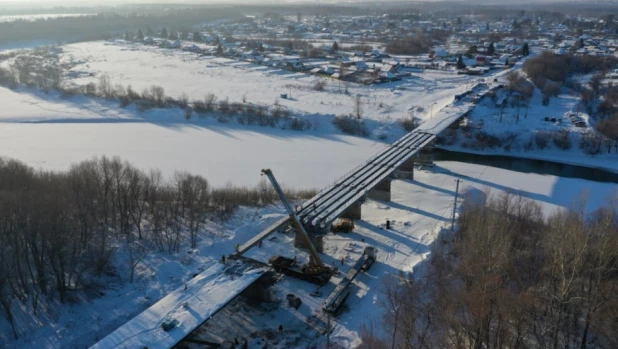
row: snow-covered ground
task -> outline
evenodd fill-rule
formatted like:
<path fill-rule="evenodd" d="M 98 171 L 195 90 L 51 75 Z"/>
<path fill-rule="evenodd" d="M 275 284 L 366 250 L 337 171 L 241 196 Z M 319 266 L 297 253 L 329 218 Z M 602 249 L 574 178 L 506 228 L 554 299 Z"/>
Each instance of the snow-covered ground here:
<path fill-rule="evenodd" d="M 440 162 L 435 168 L 416 172 L 414 181 L 394 181 L 392 185 L 392 202 L 387 203 L 371 201 L 362 206 L 363 221 L 357 222 L 355 231 L 349 234 L 329 235 L 325 240 L 326 262 L 336 264 L 344 274 L 362 253 L 364 244 L 361 240 L 378 248 L 378 260 L 368 273 L 359 275 L 355 281 L 356 290 L 347 301 L 347 310 L 336 321 L 332 337 L 345 347 L 353 347 L 359 344 L 358 330 L 362 324 L 368 324 L 371 319 L 380 320 L 380 290 L 381 278 L 386 274 L 413 273 L 416 265 L 428 256 L 431 245 L 441 230 L 450 227 L 457 179 L 463 179 L 459 193 L 474 189 L 493 195 L 508 192 L 521 195 L 539 203 L 546 215 L 560 209 L 575 208 L 578 200 L 587 199 L 586 211 L 591 212 L 618 195 L 615 183 L 598 183 L 575 179 L 521 173 L 482 166 L 451 162 Z M 321 299 L 310 296 L 315 287 L 291 279 L 287 279 L 275 287 L 282 289 L 281 293 L 293 293 L 301 297 L 304 305 L 299 310 L 306 317 L 319 314 L 323 301 L 334 288 L 334 283 L 322 289 L 324 295 Z M 287 243 L 265 241 L 263 249 L 255 248 L 247 254 L 259 260 L 264 260 L 272 254 L 281 254 L 306 260 L 307 256 L 289 247 L 293 240 L 289 237 Z M 385 222 L 388 218 L 393 224 L 390 230 L 385 230 Z M 347 260 L 345 266 L 340 266 L 338 261 L 343 257 Z"/>
<path fill-rule="evenodd" d="M 373 137 L 386 135 L 386 141 L 392 141 L 404 134 L 396 119 L 411 115 L 426 120 L 438 114 L 442 108 L 452 101 L 454 95 L 473 85 L 477 78 L 429 72 L 415 75 L 403 81 L 376 86 L 349 85 L 350 95 L 344 94 L 338 81 L 330 81 L 326 91 L 314 91 L 311 87 L 317 78 L 300 73 L 292 73 L 222 58 L 200 57 L 196 54 L 129 43 L 97 41 L 63 46 L 64 53 L 61 60 L 70 63 L 69 82 L 77 84 L 96 82 L 104 74 L 108 74 L 114 84 L 131 85 L 137 92 L 154 84 L 163 86 L 168 95 L 177 96 L 186 91 L 192 100 L 213 92 L 221 99 L 229 97 L 230 101 L 241 101 L 245 96 L 248 102 L 272 105 L 276 100 L 315 125 L 315 130 L 300 132 L 218 123 L 211 119 L 186 121 L 180 109 L 162 109 L 138 112 L 135 107 L 121 108 L 116 103 L 80 96 L 62 99 L 54 91 L 47 94 L 22 87 L 15 91 L 0 87 L 0 97 L 5 103 L 0 113 L 0 127 L 3 135 L 0 139 L 0 156 L 14 157 L 41 169 L 66 169 L 73 163 L 98 155 L 119 156 L 142 168 L 159 168 L 168 175 L 180 169 L 203 175 L 218 186 L 231 182 L 237 185 L 253 185 L 257 180 L 250 175 L 267 166 L 292 179 L 289 186 L 319 188 L 325 186 L 380 150 L 384 143 L 343 135 L 331 125 L 334 115 L 352 112 L 355 94 L 363 95 L 364 118 L 371 129 Z M 291 92 L 292 99 L 279 99 L 279 94 Z"/>
<path fill-rule="evenodd" d="M 318 78 L 302 73 L 296 73 L 235 60 L 215 57 L 200 57 L 194 53 L 118 41 L 114 42 L 97 41 L 63 46 L 64 53 L 60 61 L 71 65 L 70 82 L 80 85 L 98 81 L 100 76 L 107 74 L 114 84 L 130 85 L 138 92 L 153 85 L 163 86 L 167 95 L 177 97 L 186 92 L 190 100 L 201 99 L 208 93 L 213 93 L 221 100 L 227 98 L 232 102 L 241 102 L 245 97 L 248 102 L 272 105 L 276 101 L 293 110 L 306 114 L 335 115 L 353 113 L 355 95 L 362 95 L 364 118 L 378 120 L 403 118 L 412 114 L 421 118 L 429 118 L 431 111 L 431 105 L 436 102 L 452 101 L 454 95 L 465 90 L 466 84 L 478 81 L 478 77 L 448 74 L 428 71 L 397 82 L 371 86 L 349 85 L 349 95 L 344 94 L 345 85 L 337 80 L 327 79 L 327 87 L 323 92 L 311 89 Z M 280 94 L 292 94 L 290 99 L 281 99 Z M 423 111 L 417 114 L 417 107 L 421 107 Z"/>
<path fill-rule="evenodd" d="M 303 132 L 219 123 L 210 118 L 185 121 L 180 109 L 153 110 L 141 113 L 132 108 L 122 109 L 117 104 L 78 96 L 65 100 L 52 93 L 44 94 L 21 88 L 16 91 L 0 88 L 3 107 L 0 111 L 0 156 L 13 157 L 41 169 L 66 169 L 73 163 L 98 155 L 119 156 L 142 168 L 161 168 L 166 175 L 182 170 L 204 175 L 214 186 L 257 184 L 261 168 L 272 168 L 281 182 L 297 188 L 322 188 L 382 149 L 386 144 L 363 138 L 344 136 L 330 124 L 333 115 L 351 113 L 354 94 L 364 94 L 365 118 L 383 123 L 410 115 L 427 120 L 444 107 L 475 78 L 437 73 L 421 73 L 408 80 L 380 86 L 350 86 L 350 97 L 338 91 L 337 82 L 331 82 L 326 92 L 313 91 L 311 86 L 316 78 L 219 58 L 200 58 L 193 54 L 138 45 L 94 42 L 66 46 L 63 60 L 74 60 L 74 83 L 83 84 L 97 80 L 104 73 L 109 74 L 113 83 L 130 84 L 138 91 L 153 84 L 162 85 L 172 97 L 185 92 L 192 98 L 200 98 L 208 92 L 240 102 L 245 95 L 249 102 L 272 104 L 279 94 L 292 92 L 292 99 L 279 102 L 320 124 L 317 129 Z M 615 185 L 549 176 L 526 174 L 469 164 L 442 162 L 432 169 L 416 170 L 415 181 L 393 181 L 393 202 L 385 203 L 370 201 L 363 206 L 363 219 L 353 233 L 326 237 L 325 261 L 335 264 L 345 256 L 344 274 L 362 252 L 361 238 L 378 248 L 378 263 L 355 281 L 357 289 L 348 300 L 347 309 L 334 323 L 333 339 L 349 348 L 359 344 L 358 328 L 370 318 L 379 319 L 380 279 L 386 273 L 413 272 L 416 265 L 428 255 L 430 246 L 439 232 L 450 224 L 456 178 L 463 179 L 462 191 L 469 187 L 496 192 L 515 191 L 540 203 L 546 213 L 569 206 L 584 194 L 588 199 L 588 211 L 595 210 L 615 189 Z M 82 347 L 93 344 L 189 280 L 191 276 L 212 266 L 237 243 L 242 243 L 284 215 L 282 207 L 268 207 L 260 210 L 242 208 L 228 223 L 209 223 L 196 249 L 171 255 L 152 252 L 138 267 L 136 283 L 127 283 L 126 253 L 119 251 L 115 263 L 117 274 L 104 277 L 102 293 L 94 292 L 84 299 L 76 299 L 70 307 L 57 305 L 41 310 L 40 322 L 22 317 L 18 324 L 26 333 L 16 342 L 8 337 L 9 331 L 0 331 L 0 345 L 12 348 Z M 323 288 L 323 298 L 310 297 L 314 285 L 286 277 L 273 288 L 278 297 L 292 292 L 302 299 L 303 305 L 290 316 L 319 322 L 322 303 L 339 278 Z M 307 259 L 306 254 L 291 247 L 293 237 L 276 234 L 277 239 L 264 241 L 264 247 L 250 250 L 248 256 L 265 261 L 275 253 Z M 300 321 L 289 325 L 296 334 L 307 330 Z M 383 229 L 386 218 L 393 222 L 392 230 Z M 0 329 L 8 328 L 6 322 L 0 318 Z M 520 124 L 509 123 L 509 127 L 518 128 Z M 284 318 L 267 322 L 270 326 Z M 533 125 L 521 126 L 522 132 Z"/>
<path fill-rule="evenodd" d="M 363 219 L 357 223 L 355 232 L 349 234 L 327 236 L 325 243 L 325 261 L 339 266 L 344 274 L 362 252 L 361 238 L 378 248 L 378 261 L 368 273 L 360 275 L 355 282 L 356 290 L 348 300 L 347 309 L 333 324 L 335 328 L 331 338 L 347 347 L 352 347 L 359 344 L 358 328 L 369 319 L 380 319 L 380 280 L 386 273 L 413 272 L 416 264 L 428 256 L 431 244 L 442 229 L 450 226 L 456 178 L 462 179 L 461 192 L 466 191 L 470 187 L 494 193 L 514 191 L 540 203 L 545 213 L 574 206 L 574 201 L 584 196 L 588 199 L 587 212 L 596 209 L 617 190 L 615 184 L 597 183 L 582 180 L 520 173 L 482 166 L 451 162 L 439 162 L 435 168 L 415 171 L 415 181 L 393 181 L 392 202 L 386 203 L 370 201 L 363 205 Z M 242 243 L 284 215 L 282 207 L 278 206 L 259 209 L 242 209 L 226 224 L 210 223 L 200 239 L 197 249 L 173 254 L 153 252 L 138 266 L 135 284 L 128 283 L 128 270 L 121 250 L 116 261 L 117 275 L 106 277 L 101 281 L 105 288 L 88 298 L 76 300 L 71 306 L 52 306 L 48 312 L 41 311 L 42 317 L 38 324 L 25 319 L 19 324 L 29 330 L 15 343 L 6 335 L 0 337 L 0 344 L 8 348 L 43 348 L 80 347 L 93 344 L 176 288 L 181 288 L 195 273 L 205 270 L 218 262 L 222 254 L 232 253 L 235 243 Z M 319 322 L 322 303 L 334 286 L 333 282 L 322 289 L 323 297 L 314 298 L 308 294 L 315 290 L 315 285 L 286 277 L 274 286 L 274 292 L 280 296 L 292 293 L 300 297 L 303 303 L 298 311 L 287 310 L 286 316 Z M 303 251 L 291 248 L 293 237 L 275 233 L 275 240 L 267 239 L 261 248 L 256 247 L 248 252 L 248 256 L 264 261 L 274 254 L 280 254 L 301 259 L 308 258 Z M 295 323 L 286 321 L 286 333 L 302 333 L 308 329 L 300 320 Z M 294 183 L 293 175 L 281 172 L 277 177 L 283 182 Z M 392 229 L 384 230 L 385 219 L 392 220 Z M 271 318 L 265 326 L 272 326 L 282 319 Z M 345 266 L 340 266 L 338 261 L 343 257 L 347 258 Z M 8 328 L 5 320 L 0 320 L 0 328 Z M 281 167 L 295 167 L 292 162 Z M 332 278 L 335 284 L 340 278 Z"/>
<path fill-rule="evenodd" d="M 295 131 L 275 129 L 269 127 L 243 126 L 236 123 L 220 123 L 210 118 L 202 120 L 196 118 L 187 123 L 180 109 L 154 110 L 140 114 L 133 109 L 120 109 L 116 103 L 99 102 L 85 97 L 74 97 L 70 100 L 63 100 L 54 95 L 24 91 L 15 92 L 0 86 L 0 98 L 7 106 L 0 111 L 0 156 L 15 158 L 39 169 L 50 170 L 68 169 L 70 165 L 97 156 L 118 156 L 143 169 L 160 168 L 166 176 L 184 170 L 205 176 L 214 186 L 223 186 L 229 183 L 236 185 L 253 185 L 258 183 L 261 168 L 271 168 L 289 179 L 283 184 L 298 188 L 320 188 L 326 186 L 383 148 L 385 144 L 366 139 L 342 135 L 329 123 L 322 125 L 319 131 Z"/>
<path fill-rule="evenodd" d="M 445 149 L 484 155 L 499 155 L 544 160 L 612 170 L 618 172 L 618 154 L 613 146 L 609 154 L 606 146 L 602 145 L 600 154 L 594 156 L 586 153 L 580 149 L 579 143 L 581 135 L 587 132 L 594 132 L 594 121 L 585 111 L 577 94 L 569 89 L 563 88 L 560 95 L 551 99 L 548 106 L 542 104 L 542 92 L 536 88 L 527 108 L 525 103 L 521 102 L 518 107 L 516 97 L 511 97 L 503 111 L 497 103 L 507 96 L 506 90 L 500 90 L 494 99 L 485 97 L 468 116 L 467 129 L 463 128 L 457 135 L 456 141 L 451 144 L 444 144 L 440 146 Z M 475 137 L 479 131 L 502 139 L 498 147 L 479 147 Z M 571 144 L 570 149 L 561 149 L 551 140 L 551 134 L 568 131 Z M 548 145 L 542 149 L 536 141 L 535 136 L 539 132 L 549 134 Z M 585 123 L 585 127 L 577 127 L 569 117 L 577 118 Z M 505 75 L 498 79 L 502 82 L 506 82 Z M 520 70 L 522 65 L 518 64 L 516 70 Z"/>

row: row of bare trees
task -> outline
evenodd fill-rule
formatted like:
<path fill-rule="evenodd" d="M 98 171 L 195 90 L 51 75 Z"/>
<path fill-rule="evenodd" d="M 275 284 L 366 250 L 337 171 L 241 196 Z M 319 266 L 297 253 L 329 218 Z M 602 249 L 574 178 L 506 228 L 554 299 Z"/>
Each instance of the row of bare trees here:
<path fill-rule="evenodd" d="M 277 201 L 276 193 L 264 182 L 254 188 L 228 186 L 223 188 L 212 188 L 205 178 L 184 172 L 178 173 L 166 180 L 157 169 L 147 173 L 117 158 L 101 157 L 74 165 L 66 172 L 49 172 L 37 171 L 17 161 L 0 159 L 0 304 L 7 319 L 14 326 L 13 309 L 16 301 L 36 315 L 41 299 L 66 301 L 68 293 L 95 285 L 98 277 L 113 272 L 112 263 L 116 250 L 128 249 L 131 282 L 137 264 L 151 249 L 176 253 L 184 246 L 195 248 L 206 233 L 204 227 L 207 221 L 227 219 L 240 206 L 259 206 Z M 289 196 L 296 199 L 311 197 L 313 191 L 288 191 Z M 15 338 L 19 331 L 14 328 Z"/>
<path fill-rule="evenodd" d="M 34 50 L 32 54 L 20 54 L 15 57 L 9 68 L 0 68 L 0 85 L 4 85 L 14 89 L 20 83 L 32 88 L 38 88 L 45 92 L 53 89 L 57 89 L 61 86 L 62 78 L 62 70 L 57 64 L 46 64 L 47 60 L 57 61 L 57 55 L 48 48 L 39 48 Z"/>
<path fill-rule="evenodd" d="M 284 107 L 277 102 L 272 106 L 261 105 L 250 103 L 243 96 L 243 102 L 230 102 L 228 98 L 218 100 L 217 96 L 211 93 L 206 94 L 204 99 L 197 99 L 190 101 L 187 94 L 183 93 L 177 98 L 166 95 L 165 89 L 158 85 L 152 85 L 148 88 L 144 88 L 141 93 L 135 90 L 131 85 L 125 86 L 113 83 L 109 76 L 105 74 L 99 77 L 98 81 L 79 86 L 66 86 L 62 80 L 62 71 L 58 66 L 58 56 L 52 53 L 53 48 L 41 48 L 30 54 L 18 55 L 8 69 L 0 68 L 0 85 L 16 88 L 20 83 L 46 91 L 53 89 L 60 91 L 62 98 L 69 98 L 78 94 L 118 101 L 121 107 L 126 107 L 132 104 L 136 105 L 138 110 L 145 111 L 154 108 L 170 108 L 175 107 L 183 109 L 186 120 L 191 119 L 195 113 L 202 118 L 209 114 L 213 114 L 219 122 L 229 122 L 235 119 L 239 123 L 243 124 L 276 127 L 298 131 L 306 130 L 316 126 L 311 121 L 293 116 L 290 110 Z M 54 62 L 48 65 L 44 62 Z"/>
<path fill-rule="evenodd" d="M 429 53 L 430 49 L 434 46 L 436 42 L 445 42 L 449 35 L 449 31 L 443 30 L 434 30 L 427 33 L 420 29 L 418 29 L 414 34 L 403 39 L 394 40 L 387 42 L 385 49 L 386 52 L 390 54 L 414 54 Z"/>
<path fill-rule="evenodd" d="M 614 202 L 587 216 L 582 209 L 557 212 L 545 219 L 539 204 L 518 196 L 506 194 L 490 198 L 488 202 L 468 200 L 458 221 L 460 229 L 449 236 L 443 236 L 434 243 L 432 256 L 422 277 L 390 276 L 384 281 L 382 306 L 384 313 L 383 322 L 370 324 L 362 330 L 363 348 L 618 348 L 618 208 Z M 379 325 L 383 326 L 384 331 L 376 331 Z"/>

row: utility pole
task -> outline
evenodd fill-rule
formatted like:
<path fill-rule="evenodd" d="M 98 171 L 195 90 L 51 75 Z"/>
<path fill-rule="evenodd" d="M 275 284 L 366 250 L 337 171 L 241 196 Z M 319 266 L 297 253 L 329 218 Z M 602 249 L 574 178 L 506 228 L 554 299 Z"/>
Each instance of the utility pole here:
<path fill-rule="evenodd" d="M 521 94 L 517 96 L 517 122 L 519 125 L 519 104 L 521 101 Z"/>
<path fill-rule="evenodd" d="M 452 222 L 451 231 L 455 230 L 454 229 L 455 220 L 457 205 L 458 193 L 460 182 L 463 182 L 459 179 L 457 179 L 456 182 L 456 191 L 455 195 L 453 211 L 452 218 Z"/>
<path fill-rule="evenodd" d="M 327 349 L 330 349 L 330 334 L 331 330 L 330 321 L 330 313 L 328 313 L 327 318 Z"/>

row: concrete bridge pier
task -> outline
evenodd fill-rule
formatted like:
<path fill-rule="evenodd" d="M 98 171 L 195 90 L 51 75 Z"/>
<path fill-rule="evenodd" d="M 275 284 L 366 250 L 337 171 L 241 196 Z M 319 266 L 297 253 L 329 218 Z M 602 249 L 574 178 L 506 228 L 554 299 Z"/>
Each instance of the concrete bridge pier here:
<path fill-rule="evenodd" d="M 379 183 L 372 189 L 367 194 L 368 198 L 378 201 L 382 201 L 387 202 L 391 201 L 391 178 L 386 178 Z"/>
<path fill-rule="evenodd" d="M 432 141 L 423 148 L 420 150 L 417 161 L 419 165 L 433 167 L 434 165 L 434 160 L 433 151 L 435 143 L 435 139 L 434 141 Z"/>
<path fill-rule="evenodd" d="M 360 220 L 361 218 L 361 211 L 362 201 L 361 203 L 360 201 L 353 204 L 344 211 L 340 217 L 352 220 Z"/>
<path fill-rule="evenodd" d="M 323 235 L 308 233 L 310 239 L 315 248 L 319 253 L 323 253 L 323 249 L 324 245 L 323 240 Z M 294 247 L 307 249 L 309 248 L 306 244 L 304 240 L 300 235 L 301 234 L 297 232 L 295 235 Z"/>
<path fill-rule="evenodd" d="M 401 165 L 397 171 L 395 173 L 395 177 L 399 179 L 413 180 L 414 178 L 414 173 L 415 157 L 413 157 Z"/>

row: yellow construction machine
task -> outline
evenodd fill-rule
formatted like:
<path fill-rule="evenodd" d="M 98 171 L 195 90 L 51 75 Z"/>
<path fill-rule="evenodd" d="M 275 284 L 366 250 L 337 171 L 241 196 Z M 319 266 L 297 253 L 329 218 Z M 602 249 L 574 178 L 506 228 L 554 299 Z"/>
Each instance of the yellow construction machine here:
<path fill-rule="evenodd" d="M 355 226 L 353 221 L 349 219 L 344 218 L 340 218 L 335 221 L 331 226 L 331 231 L 334 233 L 338 233 L 342 232 L 344 233 L 348 233 L 354 230 Z"/>

